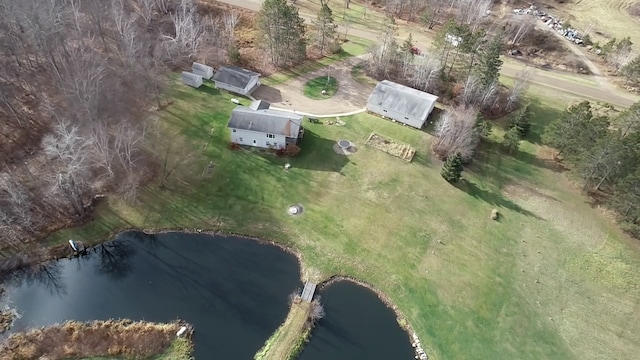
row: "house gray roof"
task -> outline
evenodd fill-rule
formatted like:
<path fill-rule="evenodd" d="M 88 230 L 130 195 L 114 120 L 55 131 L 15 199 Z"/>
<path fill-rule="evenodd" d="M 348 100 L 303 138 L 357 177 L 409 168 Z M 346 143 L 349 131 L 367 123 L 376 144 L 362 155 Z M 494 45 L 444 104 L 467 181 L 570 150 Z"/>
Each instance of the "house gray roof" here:
<path fill-rule="evenodd" d="M 283 135 L 287 137 L 298 138 L 303 116 L 292 113 L 268 109 L 254 110 L 245 106 L 238 106 L 233 110 L 229 121 L 228 128 L 248 130 L 269 134 L 274 134 Z"/>
<path fill-rule="evenodd" d="M 381 106 L 386 109 L 392 110 L 410 117 L 420 119 L 426 119 L 432 107 L 438 98 L 437 96 L 421 91 L 399 84 L 386 80 L 378 83 L 369 98 L 368 103 L 375 105 Z"/>
<path fill-rule="evenodd" d="M 258 77 L 261 75 L 255 72 L 238 67 L 234 66 L 223 66 L 213 75 L 213 80 L 239 88 L 244 89 L 248 84 L 253 77 Z"/>
<path fill-rule="evenodd" d="M 267 109 L 269 108 L 271 104 L 269 102 L 262 100 L 253 100 L 249 107 L 254 110 L 260 110 Z"/>

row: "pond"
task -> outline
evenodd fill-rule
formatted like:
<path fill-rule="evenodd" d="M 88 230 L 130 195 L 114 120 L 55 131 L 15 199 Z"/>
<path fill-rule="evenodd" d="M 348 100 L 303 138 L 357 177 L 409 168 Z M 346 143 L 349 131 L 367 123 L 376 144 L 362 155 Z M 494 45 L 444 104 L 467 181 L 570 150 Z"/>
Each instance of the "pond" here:
<path fill-rule="evenodd" d="M 20 331 L 70 320 L 88 321 L 100 319 L 119 318 L 157 322 L 167 322 L 180 318 L 194 325 L 195 359 L 251 359 L 284 320 L 289 309 L 288 295 L 302 288 L 297 258 L 277 247 L 238 237 L 179 233 L 147 234 L 140 232 L 127 232 L 119 235 L 115 240 L 96 246 L 85 257 L 48 262 L 37 274 L 18 273 L 5 283 L 9 304 L 16 308 L 21 317 L 15 321 L 12 331 Z M 320 293 L 327 314 L 314 329 L 310 343 L 300 356 L 301 360 L 327 359 L 340 360 L 413 359 L 413 353 L 407 336 L 396 323 L 394 314 L 370 290 L 349 282 L 339 282 L 328 287 Z"/>
<path fill-rule="evenodd" d="M 398 325 L 394 312 L 390 309 L 370 290 L 349 281 L 340 281 L 329 286 L 320 292 L 321 300 L 325 310 L 326 316 L 320 320 L 313 330 L 310 340 L 297 360 L 389 360 L 414 359 L 415 354 L 407 334 Z"/>
<path fill-rule="evenodd" d="M 48 263 L 43 271 L 34 276 L 18 276 L 7 284 L 8 299 L 22 317 L 15 322 L 13 331 L 21 331 L 32 327 L 52 324 L 70 319 L 85 321 L 98 319 L 121 318 L 159 322 L 168 322 L 179 318 L 195 325 L 195 347 L 194 356 L 198 359 L 251 359 L 267 339 L 284 320 L 288 311 L 288 295 L 302 286 L 296 257 L 276 247 L 241 238 L 195 234 L 170 233 L 153 235 L 136 232 L 127 232 L 118 236 L 116 240 L 97 246 L 85 257 Z"/>

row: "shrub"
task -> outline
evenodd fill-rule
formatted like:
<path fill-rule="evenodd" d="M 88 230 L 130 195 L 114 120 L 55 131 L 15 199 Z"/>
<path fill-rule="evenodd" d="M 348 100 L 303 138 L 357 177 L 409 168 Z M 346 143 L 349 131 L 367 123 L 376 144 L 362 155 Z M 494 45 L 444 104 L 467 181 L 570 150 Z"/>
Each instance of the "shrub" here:
<path fill-rule="evenodd" d="M 291 157 L 296 155 L 301 151 L 300 147 L 294 144 L 287 144 L 285 148 L 279 149 L 277 150 L 276 155 L 279 156 L 284 156 Z"/>
<path fill-rule="evenodd" d="M 228 144 L 228 148 L 231 150 L 236 150 L 240 149 L 240 145 L 234 142 L 232 142 Z"/>

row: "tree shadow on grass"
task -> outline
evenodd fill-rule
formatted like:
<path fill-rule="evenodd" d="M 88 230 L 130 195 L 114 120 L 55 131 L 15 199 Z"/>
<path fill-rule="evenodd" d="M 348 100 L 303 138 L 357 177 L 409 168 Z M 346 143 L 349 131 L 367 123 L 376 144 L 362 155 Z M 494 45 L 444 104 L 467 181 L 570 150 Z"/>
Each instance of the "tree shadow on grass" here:
<path fill-rule="evenodd" d="M 546 221 L 545 219 L 532 212 L 525 209 L 501 195 L 482 188 L 474 183 L 463 179 L 455 186 L 459 189 L 465 192 L 469 195 L 485 202 L 493 206 L 505 208 L 536 219 Z"/>
<path fill-rule="evenodd" d="M 552 121 L 562 116 L 563 110 L 543 104 L 539 98 L 528 98 L 530 108 L 532 116 L 530 120 L 531 126 L 530 130 L 525 139 L 534 144 L 541 145 L 543 144 L 542 137 L 548 126 Z"/>

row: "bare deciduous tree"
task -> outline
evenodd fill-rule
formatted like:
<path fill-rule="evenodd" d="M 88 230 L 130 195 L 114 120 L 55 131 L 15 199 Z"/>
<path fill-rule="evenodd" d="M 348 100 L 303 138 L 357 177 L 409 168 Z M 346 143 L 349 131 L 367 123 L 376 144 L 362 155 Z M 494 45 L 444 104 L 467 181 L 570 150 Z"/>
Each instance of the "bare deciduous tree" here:
<path fill-rule="evenodd" d="M 529 86 L 533 73 L 529 67 L 526 67 L 525 69 L 518 73 L 515 80 L 514 85 L 509 92 L 507 99 L 506 106 L 508 112 L 514 109 L 518 103 L 520 99 Z"/>
<path fill-rule="evenodd" d="M 479 137 L 476 128 L 477 112 L 472 108 L 465 106 L 459 106 L 449 110 L 442 114 L 436 125 L 436 135 L 431 147 L 433 152 L 439 159 L 443 160 L 459 152 L 464 160 L 469 160 L 472 156 L 479 141 Z"/>
<path fill-rule="evenodd" d="M 228 37 L 232 40 L 234 39 L 234 33 L 237 26 L 241 18 L 241 14 L 236 8 L 224 13 L 222 20 Z"/>
<path fill-rule="evenodd" d="M 533 29 L 535 21 L 534 17 L 527 16 L 525 17 L 519 17 L 519 22 L 516 24 L 511 23 L 507 25 L 507 30 L 506 37 L 510 40 L 512 45 L 516 45 Z"/>
<path fill-rule="evenodd" d="M 428 91 L 433 89 L 438 78 L 438 74 L 442 68 L 438 59 L 426 55 L 422 57 L 419 57 L 415 63 L 414 69 L 408 79 L 411 85 L 416 88 L 424 91 Z"/>

